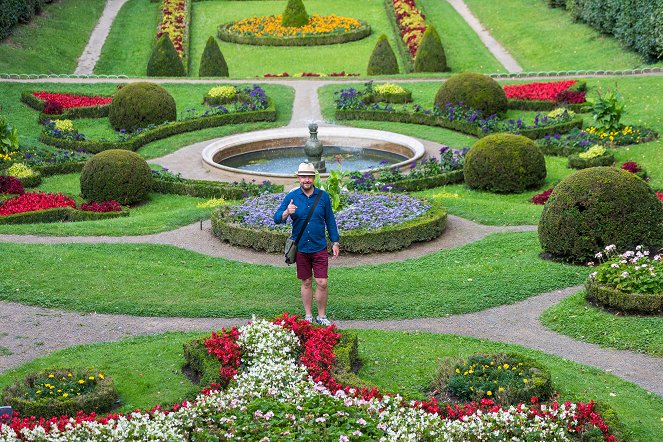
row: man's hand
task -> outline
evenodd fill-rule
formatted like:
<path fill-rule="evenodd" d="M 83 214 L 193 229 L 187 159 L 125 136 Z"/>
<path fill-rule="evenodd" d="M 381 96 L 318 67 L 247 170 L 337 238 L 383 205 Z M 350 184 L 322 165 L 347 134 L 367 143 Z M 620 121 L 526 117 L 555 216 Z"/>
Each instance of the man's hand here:
<path fill-rule="evenodd" d="M 340 246 L 338 242 L 334 242 L 332 246 L 332 250 L 333 254 L 332 259 L 337 259 L 339 255 L 340 250 Z"/>
<path fill-rule="evenodd" d="M 287 207 L 284 211 L 282 215 L 282 219 L 284 220 L 288 218 L 290 216 L 296 212 L 297 207 L 298 206 L 294 205 L 294 201 L 292 198 L 291 200 Z"/>

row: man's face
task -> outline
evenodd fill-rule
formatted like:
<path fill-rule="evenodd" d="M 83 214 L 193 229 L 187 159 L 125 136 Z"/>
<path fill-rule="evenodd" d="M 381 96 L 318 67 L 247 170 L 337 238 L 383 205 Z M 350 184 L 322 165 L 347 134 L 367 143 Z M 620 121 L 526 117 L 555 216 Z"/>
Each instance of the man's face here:
<path fill-rule="evenodd" d="M 313 185 L 314 177 L 315 176 L 298 175 L 299 185 L 300 183 L 300 188 L 302 188 L 302 190 L 307 191 L 311 189 Z"/>

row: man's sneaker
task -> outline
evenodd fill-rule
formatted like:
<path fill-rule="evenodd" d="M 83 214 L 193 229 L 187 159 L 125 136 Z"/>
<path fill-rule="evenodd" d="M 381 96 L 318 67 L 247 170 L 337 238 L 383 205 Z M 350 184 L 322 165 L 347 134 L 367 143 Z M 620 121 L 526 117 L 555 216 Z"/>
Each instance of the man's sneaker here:
<path fill-rule="evenodd" d="M 316 323 L 322 326 L 329 326 L 333 324 L 328 320 L 326 316 L 322 316 L 324 317 L 316 317 Z"/>
<path fill-rule="evenodd" d="M 304 320 L 305 318 L 305 320 L 310 322 L 313 323 L 313 316 L 305 316 Z"/>

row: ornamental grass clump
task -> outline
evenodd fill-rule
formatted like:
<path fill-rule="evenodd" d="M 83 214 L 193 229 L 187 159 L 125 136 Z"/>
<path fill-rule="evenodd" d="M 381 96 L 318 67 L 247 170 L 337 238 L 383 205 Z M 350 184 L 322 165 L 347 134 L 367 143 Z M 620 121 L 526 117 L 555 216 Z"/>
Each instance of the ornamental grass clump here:
<path fill-rule="evenodd" d="M 454 398 L 464 401 L 479 401 L 486 398 L 503 405 L 512 405 L 520 402 L 527 403 L 534 397 L 543 401 L 549 399 L 553 393 L 550 372 L 533 360 L 514 354 L 475 354 L 454 364 L 447 361 L 441 366 L 433 387 L 439 392 L 446 392 Z"/>
<path fill-rule="evenodd" d="M 86 413 L 101 413 L 110 411 L 116 403 L 118 396 L 112 379 L 103 373 L 96 370 L 84 369 L 56 369 L 30 374 L 6 388 L 2 397 L 4 403 L 11 405 L 20 416 L 34 416 L 47 418 L 66 414 L 74 417 L 78 411 Z"/>

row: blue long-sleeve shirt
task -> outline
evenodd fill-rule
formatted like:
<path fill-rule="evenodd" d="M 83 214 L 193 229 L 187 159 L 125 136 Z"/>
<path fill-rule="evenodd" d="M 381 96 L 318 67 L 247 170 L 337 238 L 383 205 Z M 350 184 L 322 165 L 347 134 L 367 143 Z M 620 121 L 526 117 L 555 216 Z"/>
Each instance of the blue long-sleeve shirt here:
<path fill-rule="evenodd" d="M 332 242 L 338 242 L 340 237 L 334 215 L 332 209 L 331 200 L 328 194 L 323 190 L 314 187 L 314 192 L 310 196 L 306 196 L 300 187 L 288 193 L 277 210 L 274 215 L 274 222 L 278 224 L 286 222 L 281 217 L 292 199 L 297 209 L 291 216 L 293 223 L 291 238 L 294 240 L 299 233 L 314 202 L 319 192 L 323 192 L 313 214 L 298 244 L 298 251 L 305 253 L 315 253 L 327 248 L 327 243 L 325 229 L 329 232 L 329 237 Z"/>

